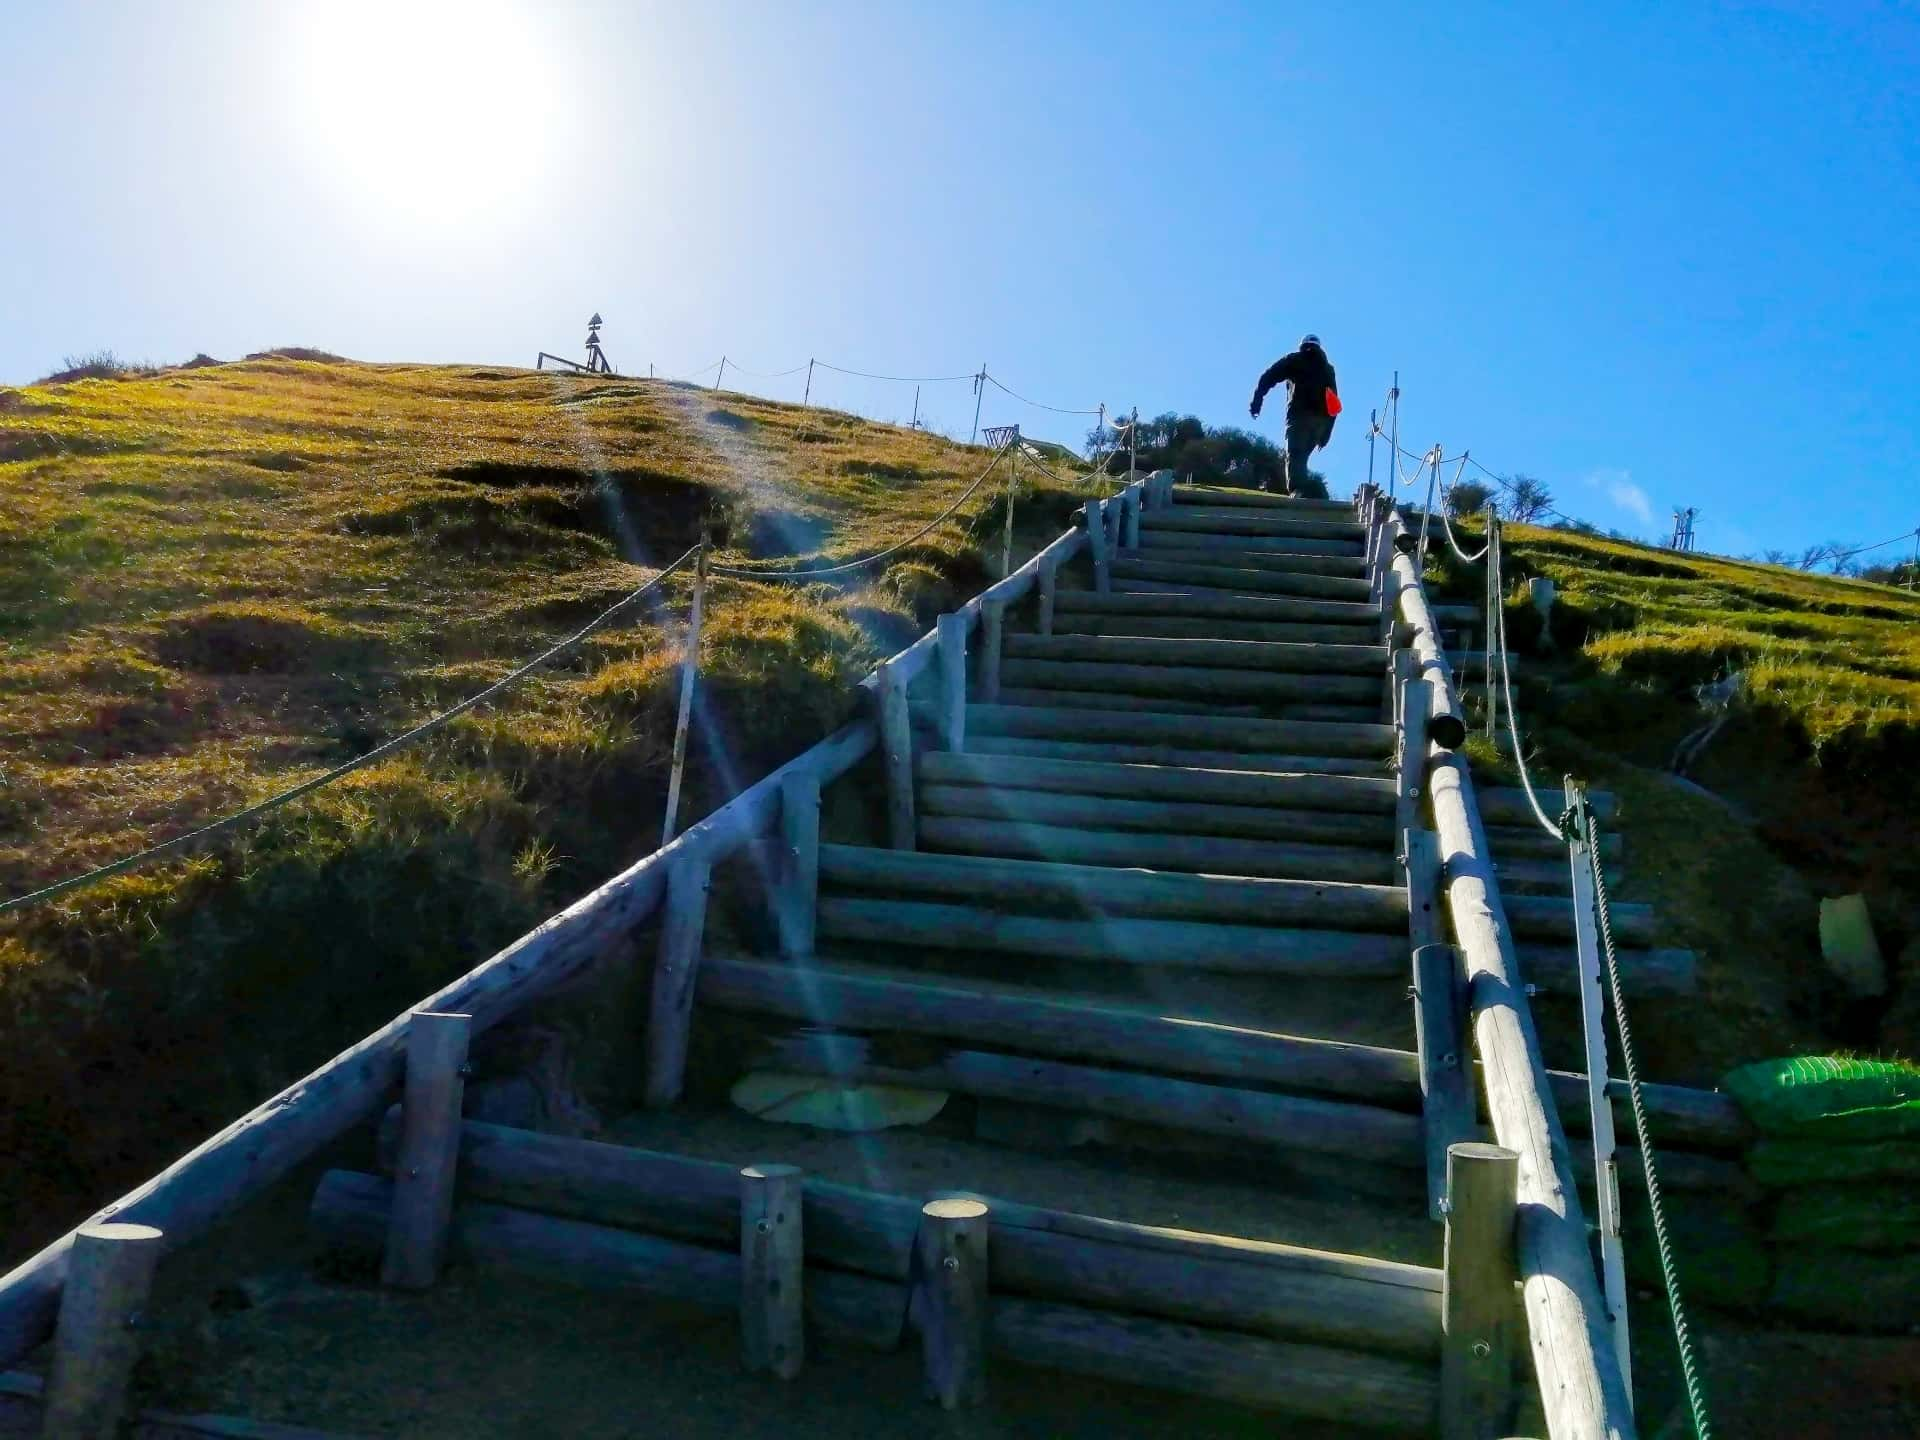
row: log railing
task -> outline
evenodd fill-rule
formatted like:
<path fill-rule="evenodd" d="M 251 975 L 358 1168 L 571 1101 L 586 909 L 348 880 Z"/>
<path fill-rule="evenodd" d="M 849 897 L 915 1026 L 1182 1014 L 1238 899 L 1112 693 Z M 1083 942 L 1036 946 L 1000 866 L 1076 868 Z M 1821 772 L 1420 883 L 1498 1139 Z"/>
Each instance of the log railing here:
<path fill-rule="evenodd" d="M 1409 628 L 1418 676 L 1431 684 L 1426 757 L 1407 757 L 1424 778 L 1440 843 L 1444 891 L 1465 973 L 1469 1011 L 1493 1131 L 1500 1146 L 1518 1153 L 1516 1243 L 1526 1326 L 1542 1403 L 1552 1440 L 1626 1440 L 1636 1434 L 1630 1394 L 1617 1364 L 1566 1135 L 1557 1111 L 1465 754 L 1453 748 L 1466 736 L 1463 709 L 1415 558 L 1401 547 L 1411 535 L 1397 509 L 1385 509 L 1381 547 L 1384 610 Z"/>

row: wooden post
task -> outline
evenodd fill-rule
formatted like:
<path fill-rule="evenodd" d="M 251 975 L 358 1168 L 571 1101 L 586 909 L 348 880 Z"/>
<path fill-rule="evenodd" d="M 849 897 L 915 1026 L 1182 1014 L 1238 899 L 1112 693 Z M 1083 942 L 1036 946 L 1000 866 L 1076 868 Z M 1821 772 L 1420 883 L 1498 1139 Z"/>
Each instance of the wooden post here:
<path fill-rule="evenodd" d="M 690 722 L 690 711 L 697 676 L 700 638 L 702 625 L 708 546 L 703 538 L 697 558 L 692 601 L 682 666 L 681 684 L 667 800 L 661 844 L 669 843 L 675 834 Z"/>
<path fill-rule="evenodd" d="M 1409 650 L 1394 647 L 1390 633 L 1385 642 L 1390 657 L 1386 678 L 1386 690 L 1381 718 L 1398 726 L 1402 720 L 1401 706 L 1405 687 L 1416 677 L 1415 658 Z"/>
<path fill-rule="evenodd" d="M 1105 593 L 1110 590 L 1109 561 L 1105 526 L 1104 503 L 1096 498 L 1086 502 L 1086 530 L 1096 592 Z"/>
<path fill-rule="evenodd" d="M 931 1201 L 924 1205 L 917 1242 L 920 1271 L 923 1361 L 929 1394 L 945 1409 L 976 1405 L 986 1397 L 985 1367 L 988 1313 L 988 1205 L 976 1199 L 952 1198 Z"/>
<path fill-rule="evenodd" d="M 803 1170 L 793 1165 L 761 1164 L 740 1171 L 741 1314 L 743 1357 L 748 1371 L 770 1371 L 783 1380 L 799 1375 L 804 1361 L 804 1304 Z"/>
<path fill-rule="evenodd" d="M 1398 784 L 1396 803 L 1396 834 L 1419 828 L 1429 748 L 1427 725 L 1431 704 L 1431 681 L 1409 680 L 1397 687 L 1401 696 L 1400 709 Z M 1411 651 L 1400 651 L 1400 655 L 1411 658 Z"/>
<path fill-rule="evenodd" d="M 807 959 L 814 953 L 818 895 L 818 873 L 821 791 L 817 775 L 798 773 L 786 776 L 781 783 L 780 825 L 782 846 L 775 887 L 775 916 L 782 955 L 789 960 Z"/>
<path fill-rule="evenodd" d="M 57 1323 L 51 1367 L 45 1388 L 41 1435 L 47 1440 L 109 1440 L 118 1433 L 128 1379 L 139 1352 L 138 1328 L 164 1238 L 160 1229 L 138 1224 L 107 1223 L 87 1226 L 75 1233 Z"/>
<path fill-rule="evenodd" d="M 1042 565 L 1039 572 L 1036 630 L 1039 635 L 1048 636 L 1053 635 L 1058 563 L 1050 560 Z"/>
<path fill-rule="evenodd" d="M 1445 1242 L 1440 1433 L 1442 1440 L 1496 1440 L 1508 1434 L 1513 1401 L 1511 1348 L 1515 1311 L 1515 1229 L 1519 1155 L 1514 1151 L 1483 1143 L 1454 1144 L 1448 1154 L 1448 1207 Z"/>
<path fill-rule="evenodd" d="M 1431 830 L 1416 825 L 1401 833 L 1405 862 L 1410 943 L 1414 949 L 1443 942 L 1438 908 L 1443 868 L 1437 835 Z"/>
<path fill-rule="evenodd" d="M 697 971 L 702 946 L 710 875 L 710 862 L 696 854 L 677 855 L 669 871 L 661 932 L 653 980 L 646 1050 L 645 1104 L 658 1108 L 676 1103 L 682 1092 Z"/>
<path fill-rule="evenodd" d="M 895 665 L 889 662 L 880 666 L 880 736 L 886 775 L 890 844 L 897 850 L 915 850 L 914 757 L 910 714 L 905 682 Z"/>
<path fill-rule="evenodd" d="M 968 618 L 959 612 L 939 615 L 936 626 L 940 669 L 941 701 L 938 714 L 941 744 L 949 751 L 965 750 L 966 662 Z"/>
<path fill-rule="evenodd" d="M 1005 604 L 1002 600 L 983 598 L 981 608 L 982 635 L 978 671 L 980 698 L 983 704 L 997 703 L 1000 687 L 1000 672 Z"/>
<path fill-rule="evenodd" d="M 1464 990 L 1457 954 L 1450 945 L 1423 945 L 1413 951 L 1415 1034 L 1420 1076 L 1431 1219 L 1443 1219 L 1448 1185 L 1449 1152 L 1453 1146 L 1474 1139 L 1475 1108 L 1464 1051 Z"/>
<path fill-rule="evenodd" d="M 1141 511 L 1143 502 L 1143 490 L 1134 486 L 1127 491 L 1122 513 L 1123 541 L 1125 548 L 1138 550 L 1140 542 Z"/>
<path fill-rule="evenodd" d="M 382 1273 L 383 1283 L 400 1288 L 425 1289 L 436 1283 L 443 1263 L 452 1208 L 471 1020 L 468 1015 L 421 1011 L 413 1015 L 408 1035 L 403 1112 L 403 1137 Z"/>

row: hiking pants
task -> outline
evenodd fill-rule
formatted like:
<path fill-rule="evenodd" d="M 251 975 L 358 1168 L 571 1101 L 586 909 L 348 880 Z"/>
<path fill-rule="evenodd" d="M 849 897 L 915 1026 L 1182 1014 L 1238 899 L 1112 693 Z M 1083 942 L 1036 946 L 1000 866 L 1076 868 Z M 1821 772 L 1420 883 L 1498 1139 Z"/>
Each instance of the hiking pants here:
<path fill-rule="evenodd" d="M 1335 417 L 1325 414 L 1289 413 L 1286 420 L 1285 433 L 1287 459 L 1285 485 L 1287 493 L 1298 493 L 1303 489 L 1309 458 L 1313 451 L 1326 445 L 1330 439 Z"/>

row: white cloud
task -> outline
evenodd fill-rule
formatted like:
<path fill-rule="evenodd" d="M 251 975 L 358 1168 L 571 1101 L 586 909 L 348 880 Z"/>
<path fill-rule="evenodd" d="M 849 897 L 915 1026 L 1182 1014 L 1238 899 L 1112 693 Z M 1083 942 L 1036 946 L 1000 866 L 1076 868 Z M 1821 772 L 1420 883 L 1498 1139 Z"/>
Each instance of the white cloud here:
<path fill-rule="evenodd" d="M 1632 514 L 1644 524 L 1654 524 L 1654 509 L 1649 496 L 1643 489 L 1633 482 L 1629 471 L 1616 468 L 1601 468 L 1591 472 L 1585 477 L 1586 483 L 1601 489 L 1617 507 Z"/>

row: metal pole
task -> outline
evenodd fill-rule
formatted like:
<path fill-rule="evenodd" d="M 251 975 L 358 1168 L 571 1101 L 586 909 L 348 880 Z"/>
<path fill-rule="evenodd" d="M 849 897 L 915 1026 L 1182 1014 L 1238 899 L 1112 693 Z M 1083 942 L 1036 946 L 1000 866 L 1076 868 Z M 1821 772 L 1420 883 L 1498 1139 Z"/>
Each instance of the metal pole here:
<path fill-rule="evenodd" d="M 803 396 L 803 406 L 807 405 L 810 400 L 811 381 L 815 362 L 811 357 L 808 362 L 807 374 Z"/>
<path fill-rule="evenodd" d="M 1487 548 L 1485 557 L 1486 629 L 1482 652 L 1485 659 L 1485 693 L 1486 733 L 1489 740 L 1497 745 L 1497 699 L 1494 670 L 1494 649 L 1500 619 L 1499 608 L 1503 602 L 1500 574 L 1502 559 L 1497 531 L 1498 521 L 1493 502 L 1489 499 L 1486 510 Z M 1516 764 L 1522 759 L 1516 754 Z"/>
<path fill-rule="evenodd" d="M 1003 562 L 1001 574 L 1002 578 L 1012 574 L 1011 558 L 1013 541 L 1013 518 L 1015 495 L 1015 485 L 1020 444 L 1018 427 L 1010 443 L 1009 468 L 1006 496 L 1006 511 L 1003 538 Z"/>
<path fill-rule="evenodd" d="M 984 394 L 984 386 L 986 379 L 986 367 L 984 361 L 981 369 L 975 378 L 976 402 L 976 411 L 973 424 L 973 431 L 970 437 L 970 444 L 977 442 L 981 404 Z"/>
<path fill-rule="evenodd" d="M 1591 1135 L 1596 1169 L 1597 1212 L 1603 1280 L 1608 1316 L 1622 1377 L 1630 1394 L 1632 1386 L 1625 1269 L 1621 1228 L 1614 1119 L 1608 1094 L 1608 1068 L 1605 1026 L 1605 994 L 1599 962 L 1591 847 L 1591 813 L 1572 776 L 1564 777 L 1565 793 L 1579 816 L 1577 835 L 1568 843 L 1576 927 L 1576 944 L 1585 1039 Z"/>
<path fill-rule="evenodd" d="M 1391 476 L 1397 476 L 1397 471 L 1399 453 L 1398 438 L 1398 408 L 1400 391 L 1398 384 L 1398 373 L 1396 369 L 1389 397 L 1392 408 L 1389 466 Z M 1390 490 L 1396 487 L 1390 485 Z"/>
<path fill-rule="evenodd" d="M 669 787 L 661 844 L 666 845 L 674 836 L 685 762 L 691 707 L 697 673 L 709 544 L 703 537 L 697 558 L 692 601 L 682 671 L 676 730 L 673 745 Z"/>
<path fill-rule="evenodd" d="M 1377 409 L 1370 412 L 1370 427 L 1368 439 L 1369 447 L 1369 459 L 1368 482 L 1369 487 L 1373 487 L 1375 474 L 1375 444 L 1378 433 L 1378 414 Z"/>
<path fill-rule="evenodd" d="M 1128 482 L 1129 486 L 1134 482 L 1137 466 L 1137 454 L 1136 445 L 1138 414 L 1137 406 L 1131 408 L 1128 436 L 1129 461 Z"/>
<path fill-rule="evenodd" d="M 724 377 L 724 372 L 727 360 L 724 354 L 719 364 L 715 381 L 712 389 L 717 392 Z"/>
<path fill-rule="evenodd" d="M 918 401 L 920 397 L 921 387 L 916 385 L 913 410 L 913 416 L 910 428 L 917 429 L 918 421 Z"/>

